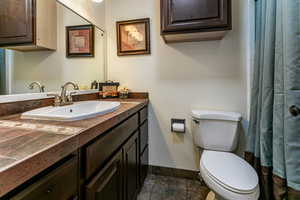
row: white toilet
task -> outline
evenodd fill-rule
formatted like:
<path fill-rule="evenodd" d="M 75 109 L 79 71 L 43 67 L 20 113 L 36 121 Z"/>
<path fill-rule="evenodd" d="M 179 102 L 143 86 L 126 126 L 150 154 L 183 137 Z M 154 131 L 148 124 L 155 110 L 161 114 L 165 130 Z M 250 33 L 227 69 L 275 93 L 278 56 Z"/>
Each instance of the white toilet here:
<path fill-rule="evenodd" d="M 258 200 L 260 191 L 259 189 L 258 178 L 256 171 L 244 160 L 231 152 L 236 149 L 238 142 L 238 126 L 241 116 L 239 113 L 215 111 L 193 110 L 192 115 L 194 125 L 193 128 L 193 132 L 195 144 L 204 150 L 201 156 L 200 163 L 200 174 L 207 185 L 215 194 L 216 200 Z"/>

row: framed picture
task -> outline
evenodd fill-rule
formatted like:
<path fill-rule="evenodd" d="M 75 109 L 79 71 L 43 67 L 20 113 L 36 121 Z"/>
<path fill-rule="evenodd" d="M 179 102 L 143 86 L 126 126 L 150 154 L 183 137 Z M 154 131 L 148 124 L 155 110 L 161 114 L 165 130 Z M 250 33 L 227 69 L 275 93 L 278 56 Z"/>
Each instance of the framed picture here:
<path fill-rule="evenodd" d="M 79 26 L 70 26 L 66 27 L 66 56 L 69 57 L 94 57 L 94 26 L 92 25 L 83 25 Z"/>
<path fill-rule="evenodd" d="M 150 48 L 150 19 L 148 18 L 143 18 L 145 19 L 140 19 L 125 21 L 121 21 L 117 22 L 117 44 L 118 56 L 133 55 L 138 55 L 149 54 L 151 53 Z"/>

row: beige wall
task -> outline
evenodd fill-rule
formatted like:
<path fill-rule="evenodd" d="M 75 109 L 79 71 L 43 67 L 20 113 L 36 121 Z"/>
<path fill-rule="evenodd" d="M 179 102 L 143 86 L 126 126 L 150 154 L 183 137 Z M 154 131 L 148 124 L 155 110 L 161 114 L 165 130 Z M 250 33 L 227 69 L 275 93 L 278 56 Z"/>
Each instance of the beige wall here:
<path fill-rule="evenodd" d="M 221 41 L 215 41 L 192 43 L 185 43 L 166 45 L 160 35 L 159 0 L 107 0 L 106 5 L 106 25 L 108 40 L 108 79 L 116 80 L 135 91 L 146 91 L 150 93 L 151 102 L 150 113 L 150 164 L 154 165 L 195 170 L 199 162 L 195 153 L 191 131 L 190 112 L 192 108 L 211 109 L 216 109 L 241 112 L 246 118 L 247 108 L 247 96 L 249 89 L 247 75 L 248 71 L 247 24 L 247 0 L 233 0 L 233 30 Z M 118 57 L 116 47 L 116 37 L 115 22 L 121 20 L 136 19 L 146 17 L 151 17 L 151 37 L 152 55 Z M 188 120 L 188 131 L 185 135 L 170 133 L 170 118 L 184 118 Z M 244 146 L 242 141 L 241 148 Z"/>
<path fill-rule="evenodd" d="M 46 86 L 46 91 L 55 91 L 59 90 L 61 85 L 68 81 L 73 81 L 81 85 L 85 85 L 90 86 L 91 82 L 95 80 L 103 81 L 104 77 L 104 45 L 105 45 L 101 30 L 95 29 L 95 58 L 66 58 L 66 40 L 65 27 L 67 26 L 88 24 L 85 20 L 80 17 L 61 5 L 57 4 L 58 11 L 57 13 L 58 33 L 57 31 L 58 39 L 58 46 L 57 51 L 22 52 L 13 51 L 9 51 L 9 58 L 10 69 L 12 69 L 12 81 L 11 85 L 12 93 L 20 93 L 29 92 L 27 86 L 33 81 L 39 81 Z"/>

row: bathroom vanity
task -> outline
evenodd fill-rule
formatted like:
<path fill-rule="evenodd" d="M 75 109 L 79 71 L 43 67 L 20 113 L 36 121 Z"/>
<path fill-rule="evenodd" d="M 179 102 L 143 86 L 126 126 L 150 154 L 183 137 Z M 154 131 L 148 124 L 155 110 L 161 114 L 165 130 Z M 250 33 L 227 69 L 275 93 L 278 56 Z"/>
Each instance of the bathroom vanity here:
<path fill-rule="evenodd" d="M 146 177 L 148 168 L 148 99 L 130 99 L 122 100 L 119 109 L 105 115 L 83 120 L 68 122 L 45 121 L 22 119 L 19 114 L 0 117 L 0 141 L 7 139 L 8 143 L 0 142 L 0 161 L 5 164 L 0 165 L 0 199 L 45 200 L 76 200 L 80 199 L 95 200 L 101 199 L 118 200 L 131 200 L 135 199 Z"/>

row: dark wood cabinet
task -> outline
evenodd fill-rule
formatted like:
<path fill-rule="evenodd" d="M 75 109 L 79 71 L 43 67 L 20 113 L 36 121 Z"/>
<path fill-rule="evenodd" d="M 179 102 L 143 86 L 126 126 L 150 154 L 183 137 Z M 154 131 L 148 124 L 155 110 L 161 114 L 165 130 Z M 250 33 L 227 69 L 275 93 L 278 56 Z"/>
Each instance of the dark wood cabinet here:
<path fill-rule="evenodd" d="M 139 162 L 138 139 L 138 135 L 136 132 L 129 141 L 125 144 L 124 149 L 124 174 L 125 200 L 132 200 L 136 199 L 139 187 L 139 183 L 138 179 L 139 173 Z"/>
<path fill-rule="evenodd" d="M 0 45 L 15 44 L 25 44 L 34 42 L 34 18 L 35 14 L 34 12 L 35 4 L 35 0 L 0 0 L 0 11 L 1 15 L 0 22 Z"/>
<path fill-rule="evenodd" d="M 146 178 L 148 173 L 149 159 L 149 149 L 148 145 L 147 145 L 144 150 L 140 155 L 140 168 L 139 172 L 140 174 L 139 179 L 141 187 L 142 186 Z"/>
<path fill-rule="evenodd" d="M 148 143 L 148 124 L 146 120 L 140 128 L 141 129 L 136 130 L 112 158 L 104 166 L 99 173 L 95 175 L 85 188 L 85 194 L 86 200 L 101 200 L 105 199 L 114 200 L 132 200 L 136 199 L 138 192 L 144 181 L 147 175 L 148 171 L 148 160 L 149 156 Z M 135 115 L 118 127 L 122 127 L 131 120 L 136 121 Z M 122 129 L 116 128 L 109 132 L 110 135 L 116 131 L 120 135 Z M 143 145 L 141 145 L 141 141 L 144 141 L 145 145 L 142 152 L 140 149 Z M 89 148 L 100 143 L 96 142 L 94 145 L 90 145 Z M 109 144 L 105 147 L 109 149 L 109 147 L 112 143 Z M 98 147 L 104 147 L 104 143 Z M 127 127 L 127 132 L 130 131 Z M 102 151 L 99 148 L 98 152 Z M 141 136 L 144 138 L 141 140 Z M 99 155 L 103 155 L 100 152 Z M 102 139 L 99 140 L 106 141 Z M 96 153 L 92 155 L 97 155 Z"/>
<path fill-rule="evenodd" d="M 139 141 L 140 147 L 140 153 L 142 153 L 148 144 L 149 139 L 147 138 L 149 137 L 148 134 L 148 120 L 146 120 L 140 127 L 140 131 L 139 135 L 140 134 L 139 138 L 140 142 Z"/>
<path fill-rule="evenodd" d="M 143 124 L 144 121 L 148 119 L 148 107 L 143 108 L 141 111 L 140 109 L 139 116 L 139 120 L 140 118 L 139 123 L 140 125 Z"/>
<path fill-rule="evenodd" d="M 40 199 L 47 200 L 74 200 L 78 198 L 78 160 L 76 155 L 70 159 L 36 182 L 13 197 L 8 199 L 15 200 L 42 200 Z"/>
<path fill-rule="evenodd" d="M 91 177 L 95 172 L 101 168 L 110 157 L 120 146 L 123 143 L 132 135 L 134 131 L 138 129 L 138 114 L 135 114 L 118 126 L 104 134 L 99 138 L 91 144 L 87 145 L 84 149 L 84 156 L 86 161 L 85 164 L 85 178 L 87 179 Z"/>
<path fill-rule="evenodd" d="M 139 146 L 139 180 L 140 186 L 142 186 L 148 173 L 149 157 L 149 147 L 148 128 L 148 121 L 146 117 L 146 121 L 140 126 L 139 141 L 140 139 Z"/>
<path fill-rule="evenodd" d="M 161 0 L 161 32 L 162 36 L 166 42 L 187 42 L 191 41 L 212 40 L 219 40 L 223 38 L 228 30 L 231 30 L 231 0 Z"/>
<path fill-rule="evenodd" d="M 37 177 L 34 177 L 28 184 L 25 184 L 8 195 L 7 199 L 18 200 L 82 200 L 135 200 L 140 189 L 147 175 L 148 171 L 149 150 L 148 145 L 148 131 L 147 106 L 125 120 L 77 150 L 75 154 L 63 159 Z"/>
<path fill-rule="evenodd" d="M 122 200 L 123 198 L 123 172 L 122 174 L 123 156 L 122 151 L 121 149 L 111 160 L 93 179 L 86 187 L 86 200 Z"/>
<path fill-rule="evenodd" d="M 17 50 L 27 51 L 32 50 L 47 49 L 56 50 L 56 29 L 57 31 L 56 22 L 56 0 L 39 1 L 41 0 L 0 0 L 0 47 L 12 49 Z"/>
<path fill-rule="evenodd" d="M 83 176 L 85 180 L 90 180 L 85 187 L 85 194 L 86 200 L 100 200 L 104 199 L 115 200 L 132 200 L 136 199 L 138 193 L 147 175 L 148 171 L 149 150 L 148 147 L 148 108 L 146 107 L 135 114 L 113 129 L 104 134 L 93 142 L 84 147 L 83 152 L 84 163 L 85 168 Z"/>

